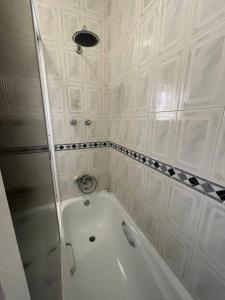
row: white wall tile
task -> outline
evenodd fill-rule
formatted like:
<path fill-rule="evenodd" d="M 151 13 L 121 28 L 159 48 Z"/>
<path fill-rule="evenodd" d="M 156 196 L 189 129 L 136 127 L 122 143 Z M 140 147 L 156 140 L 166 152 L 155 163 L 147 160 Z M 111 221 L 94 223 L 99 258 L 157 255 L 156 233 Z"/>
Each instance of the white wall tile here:
<path fill-rule="evenodd" d="M 138 76 L 137 85 L 138 85 L 137 90 L 137 95 L 135 101 L 135 108 L 137 112 L 144 112 L 151 111 L 152 105 L 152 100 L 154 96 L 154 86 L 153 71 L 152 71 L 149 66 L 148 71 L 147 71 L 143 73 Z"/>
<path fill-rule="evenodd" d="M 147 167 L 143 167 L 139 162 L 134 161 L 132 162 L 131 163 L 131 171 L 133 174 L 133 182 L 132 184 L 133 188 L 137 194 L 141 195 L 143 199 L 146 199 L 147 187 L 148 171 Z M 139 184 L 136 183 L 139 182 Z"/>
<path fill-rule="evenodd" d="M 70 81 L 81 83 L 83 79 L 82 68 L 82 60 L 80 56 L 78 55 L 76 55 L 75 51 L 69 50 L 67 49 L 64 51 L 65 63 L 66 78 L 68 82 L 72 82 Z"/>
<path fill-rule="evenodd" d="M 192 253 L 192 249 L 190 245 L 177 233 L 175 232 L 167 225 L 165 229 L 165 234 L 163 238 L 162 253 L 162 255 L 165 260 L 174 273 L 175 273 L 182 283 L 184 281 L 190 261 Z"/>
<path fill-rule="evenodd" d="M 57 153 L 56 154 L 56 162 L 58 175 L 64 177 L 64 178 L 68 178 L 71 174 L 71 168 L 69 167 L 68 154 L 69 153 L 63 152 L 59 152 Z"/>
<path fill-rule="evenodd" d="M 69 163 L 71 171 L 71 175 L 73 179 L 75 175 L 76 176 L 82 175 L 83 172 L 86 171 L 86 164 L 87 150 L 86 151 L 84 150 L 82 151 L 79 150 L 75 151 L 69 151 L 68 156 Z"/>
<path fill-rule="evenodd" d="M 75 185 L 73 179 L 66 179 L 63 177 L 59 176 L 59 185 L 61 201 L 69 199 L 74 198 L 76 194 L 75 193 L 76 190 Z"/>
<path fill-rule="evenodd" d="M 86 99 L 87 105 L 87 110 L 89 113 L 96 114 L 100 114 L 102 111 L 102 93 L 101 89 L 87 88 L 87 95 Z"/>
<path fill-rule="evenodd" d="M 126 22 L 127 31 L 128 30 L 134 26 L 135 26 L 136 23 L 138 19 L 139 11 L 139 7 L 140 1 L 138 0 L 126 0 L 126 13 L 127 17 Z"/>
<path fill-rule="evenodd" d="M 87 152 L 87 164 L 89 168 L 98 169 L 103 168 L 105 163 L 105 154 L 104 149 L 100 149 L 96 150 L 91 150 Z"/>
<path fill-rule="evenodd" d="M 135 87 L 135 79 L 131 78 L 133 79 L 129 79 L 125 84 L 125 96 L 123 108 L 123 112 L 132 112 L 133 108 L 134 101 Z"/>
<path fill-rule="evenodd" d="M 192 172 L 197 175 L 204 176 L 208 176 L 212 162 L 216 144 L 222 119 L 223 110 L 217 109 L 213 109 L 209 110 L 187 111 L 178 113 L 177 129 L 174 149 L 173 162 L 176 166 L 184 169 L 188 171 Z"/>
<path fill-rule="evenodd" d="M 214 201 L 207 197 L 205 199 L 205 205 L 199 229 L 196 250 L 201 253 L 212 266 L 219 272 L 225 275 L 225 265 L 221 262 L 225 262 L 225 238 L 224 234 L 225 222 L 225 207 L 218 203 L 218 204 Z"/>
<path fill-rule="evenodd" d="M 165 0 L 163 4 L 162 21 L 161 28 L 160 51 L 168 50 L 170 48 L 178 46 L 182 41 L 186 35 L 187 23 L 189 15 L 189 12 L 191 1 L 187 0 L 182 1 L 176 0 Z"/>
<path fill-rule="evenodd" d="M 225 150 L 224 152 L 225 146 L 225 118 L 223 118 L 222 126 L 221 127 L 218 142 L 217 144 L 215 156 L 211 173 L 211 177 L 213 181 L 217 182 L 224 185 L 225 183 L 224 164 L 225 166 Z"/>
<path fill-rule="evenodd" d="M 169 163 L 171 162 L 173 146 L 175 134 L 176 123 L 176 119 L 177 115 L 176 112 L 163 112 L 159 113 L 156 113 L 152 115 L 152 133 L 150 147 L 149 152 L 151 156 L 161 161 Z"/>
<path fill-rule="evenodd" d="M 68 93 L 69 107 L 70 112 L 84 112 L 84 106 L 83 93 L 83 89 L 79 87 L 73 86 L 69 86 L 67 89 Z"/>
<path fill-rule="evenodd" d="M 147 195 L 146 200 L 149 206 L 151 206 L 154 211 L 158 212 L 159 215 L 163 216 L 166 203 L 166 198 L 168 187 L 168 179 L 163 175 L 155 171 L 151 170 L 150 169 L 147 185 L 148 191 Z"/>
<path fill-rule="evenodd" d="M 115 169 L 116 164 L 119 166 L 119 175 L 122 181 L 126 182 L 128 186 L 132 186 L 133 182 L 133 177 L 134 175 L 132 171 L 133 164 L 132 163 L 128 157 L 123 157 L 121 154 L 118 161 L 117 159 L 117 162 L 115 160 L 112 162 L 116 163 L 114 166 Z"/>
<path fill-rule="evenodd" d="M 185 240 L 191 243 L 195 240 L 199 221 L 202 210 L 203 204 L 203 195 L 175 181 L 170 180 L 170 186 L 168 194 L 167 203 L 167 210 L 166 214 L 167 216 L 167 220 L 175 230 L 181 234 Z"/>
<path fill-rule="evenodd" d="M 68 139 L 67 128 L 66 123 L 64 117 L 53 116 L 52 121 L 53 134 L 54 142 L 57 143 L 66 143 Z"/>
<path fill-rule="evenodd" d="M 100 0 L 86 0 L 84 1 L 85 9 L 88 11 L 95 14 L 100 14 L 101 2 Z"/>
<path fill-rule="evenodd" d="M 79 9 L 80 1 L 81 0 L 61 0 L 64 7 L 64 5 L 72 6 L 77 9 L 78 7 Z"/>
<path fill-rule="evenodd" d="M 91 84 L 96 86 L 100 86 L 100 85 L 103 80 L 103 76 L 101 60 L 97 57 L 91 57 L 89 56 L 87 60 L 86 66 L 87 68 L 87 80 L 88 84 Z"/>
<path fill-rule="evenodd" d="M 128 210 L 136 224 L 139 225 L 140 225 L 140 217 L 142 205 L 143 203 L 139 195 L 135 194 L 136 193 L 131 193 L 130 196 Z"/>
<path fill-rule="evenodd" d="M 50 83 L 49 81 L 48 85 L 49 99 L 51 112 L 54 113 L 63 112 L 65 103 L 65 100 L 63 96 L 63 86 L 60 84 L 54 83 Z"/>
<path fill-rule="evenodd" d="M 49 40 L 53 40 L 57 42 L 61 36 L 61 29 L 59 16 L 57 8 L 52 5 L 46 5 L 46 3 L 44 3 L 38 2 L 37 9 L 38 7 L 38 16 L 41 29 L 41 33 L 43 38 Z"/>
<path fill-rule="evenodd" d="M 79 30 L 81 30 L 81 24 L 80 19 L 78 14 L 75 14 L 70 11 L 63 10 L 62 13 L 63 34 L 64 42 L 69 45 L 73 47 L 74 43 L 72 40 L 72 37 L 75 32 Z"/>
<path fill-rule="evenodd" d="M 142 8 L 142 13 L 145 13 L 148 8 L 151 7 L 151 6 L 154 2 L 154 0 L 142 0 L 142 6 L 141 4 Z"/>
<path fill-rule="evenodd" d="M 224 32 L 225 26 L 224 24 L 215 29 L 207 32 L 189 45 L 188 55 L 186 64 L 184 94 L 181 101 L 181 108 L 196 108 L 219 107 L 225 107 L 224 93 L 225 89 L 223 84 L 225 77 L 225 72 L 223 66 L 225 62 L 225 54 L 224 50 L 225 42 L 225 36 Z"/>
<path fill-rule="evenodd" d="M 213 266 L 208 264 L 207 260 L 203 259 L 198 253 L 195 253 L 192 261 L 191 268 L 189 275 L 188 284 L 188 289 L 194 298 L 198 300 L 212 300 L 210 299 L 219 300 L 223 300 L 225 292 L 225 276 L 218 273 L 214 270 Z"/>
<path fill-rule="evenodd" d="M 132 131 L 132 119 L 130 118 L 122 118 L 120 122 L 120 132 L 118 133 L 120 136 L 120 143 L 128 147 L 132 146 L 131 145 Z"/>
<path fill-rule="evenodd" d="M 100 140 L 102 139 L 103 123 L 101 118 L 90 117 L 91 123 L 91 125 L 89 126 L 85 126 L 86 136 L 88 141 L 95 141 Z M 87 119 L 89 119 L 88 117 Z"/>
<path fill-rule="evenodd" d="M 142 153 L 145 153 L 146 149 L 147 142 L 148 126 L 148 118 L 146 117 L 142 117 L 138 116 L 140 117 L 135 118 L 133 122 L 133 131 L 134 135 L 133 136 L 133 140 L 132 145 L 133 143 L 133 148 Z"/>
<path fill-rule="evenodd" d="M 154 111 L 166 111 L 177 110 L 180 98 L 181 82 L 183 69 L 184 59 L 184 50 L 182 49 L 167 56 L 165 56 L 159 60 L 156 66 L 156 95 L 155 100 L 153 103 L 153 107 Z"/>
<path fill-rule="evenodd" d="M 143 18 L 141 21 L 141 29 L 140 50 L 140 63 L 144 63 L 152 59 L 156 53 L 157 49 L 157 15 L 155 11 L 153 10 L 151 15 L 147 18 Z"/>
<path fill-rule="evenodd" d="M 124 42 L 123 41 L 125 32 L 126 21 L 126 17 L 125 2 L 124 0 L 123 0 L 119 2 L 119 6 L 117 9 L 117 13 L 115 21 L 115 38 L 117 42 L 116 45 L 119 45 Z"/>
<path fill-rule="evenodd" d="M 142 207 L 140 214 L 140 225 L 142 230 L 145 235 L 157 250 L 159 251 L 160 247 L 160 236 L 161 220 L 159 216 L 154 212 L 145 204 L 143 204 Z"/>
<path fill-rule="evenodd" d="M 127 39 L 126 40 L 126 69 L 128 73 L 130 73 L 135 70 L 137 63 L 138 52 L 137 49 L 137 33 L 135 30 L 133 33 L 133 30 L 131 35 L 131 33 L 129 34 Z"/>
<path fill-rule="evenodd" d="M 60 48 L 55 46 L 53 46 L 45 45 L 44 52 L 45 56 L 45 60 L 46 66 L 47 76 L 49 80 L 59 80 L 62 78 L 61 63 L 61 57 Z"/>
<path fill-rule="evenodd" d="M 225 4 L 223 0 L 215 0 L 217 1 L 211 0 L 194 0 L 193 2 L 192 19 L 193 24 L 192 25 L 192 33 L 195 34 L 207 28 L 207 27 L 211 27 L 225 19 Z"/>

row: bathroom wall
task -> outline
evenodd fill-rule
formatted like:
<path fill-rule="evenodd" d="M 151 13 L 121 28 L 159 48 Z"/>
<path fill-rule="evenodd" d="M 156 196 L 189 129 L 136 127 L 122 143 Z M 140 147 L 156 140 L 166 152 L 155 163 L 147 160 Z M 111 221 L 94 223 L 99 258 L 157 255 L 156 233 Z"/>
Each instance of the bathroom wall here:
<path fill-rule="evenodd" d="M 54 144 L 63 144 L 85 142 L 102 141 L 106 139 L 106 125 L 104 97 L 104 9 L 102 0 L 38 0 L 37 5 L 41 34 L 44 43 L 45 51 L 45 60 L 47 71 L 48 83 L 54 139 Z M 106 187 L 105 156 L 105 149 L 101 149 L 89 150 L 81 150 L 56 152 L 57 165 L 61 196 L 62 200 L 77 196 L 79 192 L 73 180 L 74 176 L 86 173 L 96 176 L 98 180 L 98 190 L 102 190 Z M 75 51 L 75 45 L 72 40 L 72 36 L 74 32 L 82 29 L 85 24 L 88 29 L 97 33 L 100 37 L 100 44 L 96 47 L 84 49 L 83 54 L 79 56 Z M 89 118 L 92 122 L 90 127 L 85 126 L 84 121 Z M 77 126 L 70 125 L 70 119 L 77 119 Z"/>
<path fill-rule="evenodd" d="M 138 162 L 129 156 L 110 148 L 108 152 L 108 162 L 109 184 L 112 191 L 131 214 L 144 233 L 194 298 L 199 300 L 212 299 L 223 300 L 225 293 L 225 240 L 224 236 L 225 220 L 225 208 L 223 204 L 225 191 L 225 120 L 224 116 L 225 100 L 224 92 L 225 66 L 225 1 L 205 0 L 168 0 L 160 1 L 144 0 L 110 1 L 105 4 L 106 36 L 106 85 L 108 125 L 108 140 L 128 148 L 158 161 L 149 168 L 143 163 Z M 202 193 L 209 193 L 209 197 L 189 187 L 197 185 L 193 176 L 190 185 L 185 185 L 188 181 L 184 172 L 189 172 L 221 185 L 220 200 L 211 199 L 216 193 L 209 182 L 199 179 L 203 186 Z M 172 179 L 173 174 L 166 173 L 167 166 L 178 167 L 183 172 L 177 180 Z M 160 162 L 164 163 L 164 171 L 157 172 Z"/>

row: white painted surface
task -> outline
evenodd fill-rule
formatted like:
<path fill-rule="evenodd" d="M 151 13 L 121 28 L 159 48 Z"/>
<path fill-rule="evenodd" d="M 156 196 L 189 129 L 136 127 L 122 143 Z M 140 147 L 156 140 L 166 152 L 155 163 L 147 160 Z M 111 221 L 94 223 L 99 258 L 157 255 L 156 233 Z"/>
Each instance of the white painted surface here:
<path fill-rule="evenodd" d="M 68 247 L 63 247 L 63 276 L 64 300 L 71 300 L 75 298 L 79 300 L 150 300 L 188 300 L 192 299 L 163 261 L 149 242 L 143 235 L 130 217 L 113 195 L 105 192 L 101 192 L 88 196 L 84 196 L 62 202 L 63 240 L 63 245 L 67 242 L 72 242 L 76 260 L 77 268 L 73 277 L 70 276 L 69 270 L 73 263 L 71 249 Z M 124 219 L 136 242 L 136 248 L 130 246 L 122 230 L 121 224 Z M 83 202 L 86 198 L 90 200 L 90 206 L 84 206 Z M 89 242 L 89 237 L 93 235 L 97 240 L 93 243 Z"/>
<path fill-rule="evenodd" d="M 24 272 L 20 255 L 12 222 L 7 200 L 3 183 L 2 177 L 0 171 L 0 242 L 1 240 L 0 249 L 0 300 L 30 300 L 30 297 Z"/>

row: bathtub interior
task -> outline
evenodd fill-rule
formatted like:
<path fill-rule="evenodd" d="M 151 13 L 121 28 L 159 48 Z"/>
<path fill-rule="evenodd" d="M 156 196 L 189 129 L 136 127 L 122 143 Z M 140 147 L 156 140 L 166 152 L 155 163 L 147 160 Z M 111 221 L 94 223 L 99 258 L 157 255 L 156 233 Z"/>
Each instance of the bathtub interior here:
<path fill-rule="evenodd" d="M 116 300 L 138 300 L 149 300 L 149 294 L 153 300 L 177 300 L 183 299 L 188 300 L 192 299 L 165 264 L 151 245 L 145 238 L 136 225 L 112 194 L 105 192 L 101 192 L 88 196 L 84 196 L 74 199 L 64 201 L 62 205 L 62 219 L 63 227 L 62 234 L 63 238 L 62 257 L 62 275 L 64 300 L 70 300 L 74 299 L 83 300 Z M 131 247 L 126 238 L 121 226 L 124 219 L 135 240 L 136 248 Z M 70 247 L 65 246 L 65 242 L 71 242 L 73 246 L 76 263 L 76 271 L 72 278 L 69 271 L 73 261 L 72 253 Z M 90 199 L 90 205 L 84 206 L 84 200 Z M 92 235 L 96 238 L 93 243 L 89 239 Z"/>

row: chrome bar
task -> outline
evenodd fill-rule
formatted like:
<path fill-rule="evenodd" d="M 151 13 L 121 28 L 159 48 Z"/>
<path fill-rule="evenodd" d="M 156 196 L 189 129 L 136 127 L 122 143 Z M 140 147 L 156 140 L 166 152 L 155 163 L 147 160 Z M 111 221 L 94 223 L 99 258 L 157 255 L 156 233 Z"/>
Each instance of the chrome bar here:
<path fill-rule="evenodd" d="M 124 233 L 129 243 L 132 247 L 135 247 L 135 242 L 134 238 L 130 232 L 129 231 L 127 226 L 125 222 L 123 221 L 121 225 Z"/>
<path fill-rule="evenodd" d="M 66 246 L 67 246 L 71 247 L 73 260 L 74 261 L 73 265 L 70 269 L 71 278 L 74 274 L 76 269 L 76 262 L 74 253 L 72 243 L 70 242 L 66 242 Z"/>

